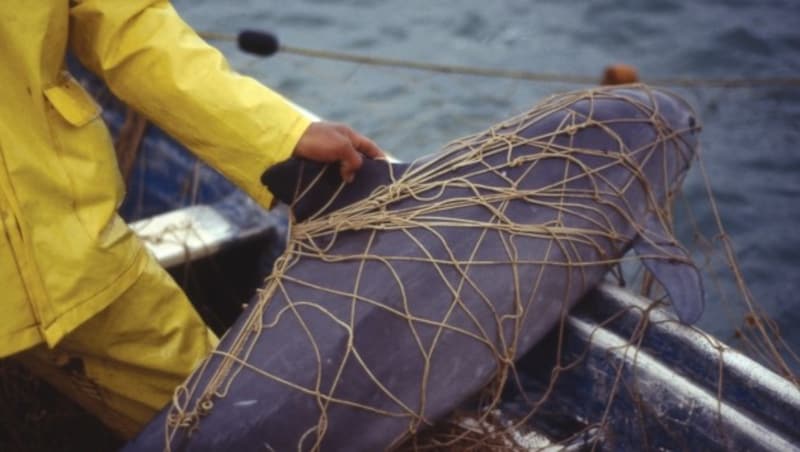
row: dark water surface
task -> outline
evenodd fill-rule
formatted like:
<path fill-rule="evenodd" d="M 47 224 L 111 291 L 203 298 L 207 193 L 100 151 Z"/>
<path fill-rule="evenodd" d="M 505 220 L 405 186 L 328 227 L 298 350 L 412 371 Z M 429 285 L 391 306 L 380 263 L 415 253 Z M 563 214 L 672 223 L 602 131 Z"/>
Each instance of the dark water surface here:
<path fill-rule="evenodd" d="M 800 77 L 800 2 L 793 0 L 756 1 L 736 0 L 697 1 L 683 0 L 604 0 L 579 2 L 506 0 L 432 0 L 380 1 L 356 0 L 240 1 L 182 0 L 174 3 L 186 20 L 197 29 L 232 34 L 246 27 L 272 30 L 288 45 L 450 64 L 599 76 L 605 65 L 620 61 L 637 66 L 643 80 L 669 77 L 714 78 Z M 784 339 L 800 352 L 800 115 L 800 87 L 767 86 L 732 89 L 705 87 L 674 89 L 693 103 L 704 125 L 702 136 L 703 158 L 724 223 L 735 247 L 745 278 L 758 303 L 778 322 Z M 526 109 L 549 94 L 582 86 L 419 72 L 394 68 L 379 68 L 282 55 L 263 60 L 242 54 L 230 43 L 216 42 L 237 70 L 256 77 L 298 103 L 328 119 L 350 123 L 402 160 L 433 152 L 451 139 L 482 130 L 495 122 Z M 710 280 L 706 313 L 699 326 L 735 345 L 734 330 L 741 325 L 743 309 L 737 298 L 724 303 Z M 686 181 L 684 192 L 702 233 L 716 236 L 701 173 L 696 167 Z M 684 215 L 678 218 L 679 233 L 691 244 L 692 229 Z M 732 279 L 726 275 L 719 279 L 724 292 L 734 291 Z M 724 271 L 724 265 L 715 261 L 711 266 Z"/>

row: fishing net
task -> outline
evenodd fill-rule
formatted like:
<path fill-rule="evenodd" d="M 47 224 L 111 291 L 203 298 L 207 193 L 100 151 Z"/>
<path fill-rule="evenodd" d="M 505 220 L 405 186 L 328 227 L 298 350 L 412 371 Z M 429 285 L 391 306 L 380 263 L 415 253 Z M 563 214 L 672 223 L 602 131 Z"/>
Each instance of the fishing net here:
<path fill-rule="evenodd" d="M 347 193 L 355 188 L 339 184 L 318 203 L 305 204 L 336 168 L 299 172 L 293 207 L 305 209 L 309 217 L 291 225 L 287 246 L 258 296 L 199 372 L 178 390 L 165 426 L 169 439 L 202 433 L 232 392 L 257 385 L 275 410 L 294 414 L 288 419 L 271 418 L 267 429 L 298 442 L 274 447 L 305 450 L 357 441 L 341 437 L 344 425 L 361 425 L 376 431 L 359 434 L 393 435 L 391 445 L 412 449 L 522 447 L 512 434 L 548 406 L 549 389 L 531 400 L 514 362 L 550 330 L 568 331 L 568 310 L 611 271 L 619 284 L 642 258 L 690 264 L 670 235 L 673 197 L 694 155 L 698 125 L 682 100 L 640 85 L 626 88 L 601 88 L 554 96 L 524 114 L 446 146 L 441 152 L 404 166 L 371 163 L 387 180 L 354 201 Z M 586 419 L 573 435 L 589 435 L 589 442 L 604 438 L 604 418 Z M 564 338 L 558 337 L 550 389 L 557 383 L 559 373 L 577 365 L 581 355 L 566 361 L 559 357 Z M 521 389 L 514 419 L 504 414 L 503 395 L 511 387 Z M 480 395 L 461 408 L 457 419 L 429 427 L 478 391 Z M 627 252 L 636 237 L 652 252 L 639 257 Z M 642 291 L 656 290 L 658 283 L 641 276 Z M 640 342 L 647 315 L 628 340 Z M 628 307 L 608 314 L 603 323 L 623 317 Z M 649 416 L 646 400 L 640 404 L 641 416 Z M 661 313 L 660 322 L 678 323 Z M 427 428 L 427 436 L 408 439 Z M 654 292 L 662 304 L 670 301 Z"/>

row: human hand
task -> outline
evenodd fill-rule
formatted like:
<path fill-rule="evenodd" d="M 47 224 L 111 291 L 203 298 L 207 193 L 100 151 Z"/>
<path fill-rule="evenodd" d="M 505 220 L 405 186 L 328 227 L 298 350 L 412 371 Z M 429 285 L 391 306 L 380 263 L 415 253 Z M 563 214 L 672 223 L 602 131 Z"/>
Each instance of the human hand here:
<path fill-rule="evenodd" d="M 295 156 L 318 162 L 327 163 L 339 162 L 341 177 L 347 183 L 352 182 L 356 171 L 362 166 L 363 156 L 375 159 L 385 159 L 385 153 L 371 140 L 359 134 L 346 125 L 327 122 L 315 122 L 310 125 L 298 142 L 293 152 Z"/>

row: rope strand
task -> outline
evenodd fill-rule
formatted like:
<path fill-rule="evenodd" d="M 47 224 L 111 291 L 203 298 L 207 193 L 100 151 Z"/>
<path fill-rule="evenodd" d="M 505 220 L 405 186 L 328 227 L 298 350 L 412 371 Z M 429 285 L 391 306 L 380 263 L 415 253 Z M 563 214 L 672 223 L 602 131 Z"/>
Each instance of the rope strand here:
<path fill-rule="evenodd" d="M 344 52 L 283 45 L 279 45 L 280 52 L 303 57 L 322 59 L 374 66 L 398 68 L 441 73 L 522 80 L 546 83 L 559 83 L 579 85 L 596 85 L 600 83 L 600 77 L 571 74 L 527 71 L 523 70 L 487 68 L 469 66 L 444 64 L 373 56 Z M 652 86 L 682 87 L 686 88 L 693 87 L 736 88 L 785 86 L 792 87 L 800 87 L 800 77 L 730 78 L 711 78 L 666 77 L 642 80 Z M 199 32 L 200 36 L 207 40 L 218 41 L 237 42 L 237 35 L 212 32 Z"/>

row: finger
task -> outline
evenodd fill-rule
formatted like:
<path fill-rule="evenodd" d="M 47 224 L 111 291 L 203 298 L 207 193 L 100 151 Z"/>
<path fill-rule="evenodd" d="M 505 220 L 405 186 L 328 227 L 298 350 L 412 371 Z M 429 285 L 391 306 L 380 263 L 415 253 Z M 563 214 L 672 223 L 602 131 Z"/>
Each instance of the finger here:
<path fill-rule="evenodd" d="M 348 142 L 340 160 L 340 173 L 343 180 L 347 183 L 349 183 L 353 181 L 356 172 L 361 167 L 363 162 L 361 154 Z"/>
<path fill-rule="evenodd" d="M 378 146 L 375 142 L 364 136 L 345 126 L 342 130 L 348 137 L 358 151 L 370 158 L 375 159 L 385 159 L 385 154 Z"/>
<path fill-rule="evenodd" d="M 361 135 L 356 134 L 357 140 L 355 143 L 355 147 L 363 154 L 370 158 L 375 159 L 385 159 L 385 153 L 380 149 L 376 143 L 369 139 Z"/>

